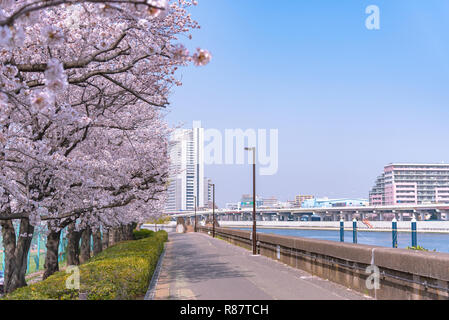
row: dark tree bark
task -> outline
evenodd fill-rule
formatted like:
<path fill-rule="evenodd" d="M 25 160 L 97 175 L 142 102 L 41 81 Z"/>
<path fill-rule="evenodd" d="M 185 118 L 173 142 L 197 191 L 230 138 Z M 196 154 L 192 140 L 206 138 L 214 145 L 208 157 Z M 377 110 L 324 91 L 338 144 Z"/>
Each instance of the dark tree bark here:
<path fill-rule="evenodd" d="M 67 265 L 79 265 L 80 263 L 79 257 L 80 251 L 80 244 L 79 244 L 81 236 L 81 232 L 75 230 L 75 221 L 68 226 L 68 231 L 67 238 L 68 236 L 67 249 Z"/>
<path fill-rule="evenodd" d="M 124 229 L 124 241 L 129 241 L 134 239 L 133 234 L 133 232 L 137 225 L 136 223 L 132 223 L 123 227 Z"/>
<path fill-rule="evenodd" d="M 119 227 L 119 240 L 120 242 L 125 241 L 127 240 L 127 236 L 126 227 L 127 226 L 123 225 Z"/>
<path fill-rule="evenodd" d="M 99 229 L 93 233 L 93 254 L 95 255 L 99 254 L 102 250 L 102 237 L 101 232 Z"/>
<path fill-rule="evenodd" d="M 134 240 L 134 236 L 133 231 L 137 229 L 138 225 L 137 223 L 133 223 L 130 225 L 129 236 L 129 240 Z"/>
<path fill-rule="evenodd" d="M 12 220 L 0 221 L 2 228 L 3 245 L 5 249 L 6 258 L 5 261 L 5 270 L 4 293 L 10 293 L 16 289 L 27 285 L 25 278 L 27 266 L 27 262 L 28 254 L 31 244 L 34 227 L 30 224 L 28 219 L 21 219 L 19 233 L 19 237 L 16 241 L 16 234 Z"/>
<path fill-rule="evenodd" d="M 34 226 L 31 225 L 28 219 L 22 219 L 20 225 L 19 238 L 17 243 L 16 254 L 16 261 L 17 259 L 16 265 L 19 270 L 19 280 L 21 284 L 26 284 L 25 276 L 27 269 L 28 253 L 30 249 L 33 235 L 34 231 Z"/>
<path fill-rule="evenodd" d="M 120 229 L 119 227 L 112 229 L 112 245 L 114 245 L 118 243 L 119 241 L 120 243 Z"/>
<path fill-rule="evenodd" d="M 91 235 L 91 228 L 87 228 L 82 231 L 81 238 L 80 260 L 81 264 L 86 262 L 90 259 L 91 255 L 91 243 L 90 239 Z"/>
<path fill-rule="evenodd" d="M 60 238 L 61 231 L 50 231 L 47 237 L 47 243 L 46 245 L 47 251 L 45 259 L 45 271 L 43 277 L 44 280 L 55 273 L 55 272 L 59 271 L 59 265 L 58 258 Z"/>
<path fill-rule="evenodd" d="M 4 290 L 5 293 L 8 293 L 14 290 L 12 287 L 13 282 L 17 283 L 18 279 L 15 270 L 17 270 L 16 263 L 15 255 L 16 247 L 16 236 L 12 220 L 8 220 L 6 221 L 0 221 L 2 229 L 3 246 L 5 251 L 6 257 L 5 261 Z"/>
<path fill-rule="evenodd" d="M 130 223 L 132 224 L 124 225 L 120 226 L 118 229 L 119 237 L 118 235 L 119 241 L 128 241 L 133 240 L 133 231 L 137 225 L 136 223 Z"/>
<path fill-rule="evenodd" d="M 115 243 L 118 243 L 122 241 L 122 226 L 118 226 L 120 227 L 115 228 L 114 233 L 115 233 L 114 235 L 114 239 Z"/>
<path fill-rule="evenodd" d="M 102 245 L 102 250 L 104 250 L 108 248 L 110 243 L 109 238 L 110 236 L 109 229 L 104 228 L 103 232 Z"/>

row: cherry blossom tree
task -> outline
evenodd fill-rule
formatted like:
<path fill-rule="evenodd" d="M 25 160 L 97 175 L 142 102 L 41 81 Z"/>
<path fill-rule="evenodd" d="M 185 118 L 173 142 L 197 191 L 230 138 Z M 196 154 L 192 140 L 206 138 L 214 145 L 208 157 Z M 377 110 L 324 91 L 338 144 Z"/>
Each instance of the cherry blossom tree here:
<path fill-rule="evenodd" d="M 187 11 L 191 5 L 196 5 L 196 1 L 101 0 L 0 0 L 0 223 L 7 256 L 5 290 L 9 292 L 26 284 L 25 279 L 27 256 L 35 226 L 46 223 L 48 228 L 46 267 L 45 278 L 58 270 L 57 258 L 60 230 L 68 226 L 77 231 L 87 229 L 98 232 L 99 228 L 115 228 L 145 221 L 161 212 L 165 194 L 168 168 L 167 141 L 170 129 L 165 124 L 160 110 L 168 105 L 167 97 L 174 86 L 181 84 L 175 74 L 178 67 L 187 65 L 191 62 L 198 66 L 207 64 L 211 58 L 210 52 L 202 49 L 191 55 L 180 41 L 180 37 L 191 38 L 188 32 L 199 27 Z M 20 221 L 20 237 L 16 238 L 13 220 Z"/>

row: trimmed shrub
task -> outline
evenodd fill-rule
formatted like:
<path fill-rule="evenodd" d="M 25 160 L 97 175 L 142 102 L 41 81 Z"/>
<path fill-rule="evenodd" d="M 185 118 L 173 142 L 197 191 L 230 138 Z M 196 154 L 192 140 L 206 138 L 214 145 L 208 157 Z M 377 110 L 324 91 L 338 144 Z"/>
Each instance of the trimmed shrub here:
<path fill-rule="evenodd" d="M 155 232 L 150 230 L 144 229 L 140 229 L 142 230 L 134 230 L 133 233 L 134 240 L 138 240 L 146 238 L 151 237 L 153 236 Z"/>
<path fill-rule="evenodd" d="M 87 294 L 87 300 L 128 300 L 145 295 L 150 281 L 167 238 L 167 232 L 160 231 L 142 240 L 123 242 L 107 249 L 91 259 L 86 263 L 79 266 L 80 274 L 80 290 L 66 289 L 66 282 L 71 274 L 62 271 L 55 274 L 43 281 L 18 289 L 2 298 L 4 300 L 78 300 L 80 292 Z"/>

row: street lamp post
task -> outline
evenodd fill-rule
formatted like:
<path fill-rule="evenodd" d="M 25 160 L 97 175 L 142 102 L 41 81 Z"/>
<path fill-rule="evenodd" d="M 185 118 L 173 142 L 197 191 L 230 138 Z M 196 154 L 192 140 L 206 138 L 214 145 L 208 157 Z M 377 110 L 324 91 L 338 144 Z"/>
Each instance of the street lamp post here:
<path fill-rule="evenodd" d="M 256 148 L 254 147 L 250 148 L 246 147 L 245 150 L 248 151 L 253 151 L 253 229 L 252 233 L 253 251 L 253 255 L 257 255 L 256 242 Z"/>
<path fill-rule="evenodd" d="M 212 235 L 213 233 L 213 238 L 215 238 L 215 184 L 212 184 L 213 196 L 213 217 L 212 221 L 213 229 Z"/>
<path fill-rule="evenodd" d="M 195 195 L 193 196 L 194 198 L 195 203 L 194 206 L 194 213 L 195 211 L 194 216 L 195 221 L 194 228 L 194 232 L 197 232 L 197 213 L 196 215 L 197 211 L 197 199 Z"/>

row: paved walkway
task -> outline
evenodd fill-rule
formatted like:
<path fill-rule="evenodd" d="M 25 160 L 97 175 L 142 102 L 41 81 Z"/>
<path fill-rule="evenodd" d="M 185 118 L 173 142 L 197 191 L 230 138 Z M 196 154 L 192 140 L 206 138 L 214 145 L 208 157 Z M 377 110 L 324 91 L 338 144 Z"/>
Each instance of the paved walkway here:
<path fill-rule="evenodd" d="M 170 233 L 162 266 L 155 292 L 154 299 L 159 300 L 285 300 L 357 300 L 369 298 L 334 283 L 312 276 L 307 273 L 262 256 L 252 256 L 252 252 L 230 244 L 222 240 L 212 238 L 206 234 L 194 233 L 182 234 Z"/>

